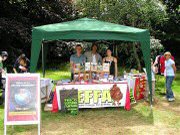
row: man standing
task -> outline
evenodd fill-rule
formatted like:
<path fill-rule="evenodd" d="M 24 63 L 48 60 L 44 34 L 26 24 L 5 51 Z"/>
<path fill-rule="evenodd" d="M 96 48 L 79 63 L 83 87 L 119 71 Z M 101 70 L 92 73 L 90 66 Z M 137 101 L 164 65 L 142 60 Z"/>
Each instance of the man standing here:
<path fill-rule="evenodd" d="M 76 50 L 76 54 L 71 55 L 70 60 L 71 74 L 71 82 L 74 78 L 74 68 L 76 64 L 80 64 L 81 65 L 85 63 L 86 59 L 85 55 L 82 54 L 82 46 L 79 44 L 77 44 L 75 48 Z"/>
<path fill-rule="evenodd" d="M 98 52 L 97 54 L 97 44 L 93 43 L 92 48 L 91 46 L 91 51 L 85 53 L 86 59 L 87 57 L 87 62 L 95 63 L 100 64 L 98 63 L 102 64 L 102 58 Z"/>

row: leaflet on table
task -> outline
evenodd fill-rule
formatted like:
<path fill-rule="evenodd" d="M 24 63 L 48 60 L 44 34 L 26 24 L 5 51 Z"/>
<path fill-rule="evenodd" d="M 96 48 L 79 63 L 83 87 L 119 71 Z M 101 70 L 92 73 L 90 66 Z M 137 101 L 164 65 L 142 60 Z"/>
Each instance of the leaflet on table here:
<path fill-rule="evenodd" d="M 85 65 L 85 71 L 90 71 L 90 64 L 91 66 L 90 62 L 86 62 Z"/>
<path fill-rule="evenodd" d="M 110 67 L 109 63 L 104 63 L 103 66 L 103 71 L 105 72 L 109 72 L 110 71 Z"/>
<path fill-rule="evenodd" d="M 97 63 L 91 63 L 91 71 L 97 71 Z"/>
<path fill-rule="evenodd" d="M 100 64 L 87 62 L 85 64 L 85 71 L 91 71 L 89 70 L 94 71 L 102 71 L 103 70 L 103 66 Z"/>

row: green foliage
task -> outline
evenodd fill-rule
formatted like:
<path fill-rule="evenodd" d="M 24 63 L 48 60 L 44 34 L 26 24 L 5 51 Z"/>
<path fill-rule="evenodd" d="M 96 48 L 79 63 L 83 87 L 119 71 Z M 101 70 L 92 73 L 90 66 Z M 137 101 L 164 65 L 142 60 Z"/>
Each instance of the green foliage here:
<path fill-rule="evenodd" d="M 180 1 L 176 0 L 163 0 L 163 1 L 167 8 L 166 7 L 166 11 L 168 15 L 169 19 L 165 24 L 163 31 L 164 31 L 164 36 L 171 36 L 168 38 L 172 38 L 176 40 L 179 40 L 178 37 L 179 39 L 178 34 L 179 36 L 180 26 L 179 28 L 180 24 Z"/>
<path fill-rule="evenodd" d="M 168 17 L 166 12 L 166 8 L 160 1 L 156 0 L 92 0 L 78 0 L 76 5 L 81 12 L 78 14 L 81 16 L 91 17 L 110 22 L 124 25 L 136 27 L 140 28 L 149 29 L 152 35 L 156 36 L 157 33 L 161 32 L 161 29 L 166 22 L 168 21 Z M 142 54 L 141 49 L 139 43 L 135 43 L 133 47 L 132 48 L 132 43 L 126 42 L 119 42 L 118 41 L 117 46 L 118 57 L 121 62 L 122 66 L 125 65 L 130 68 L 136 68 L 141 69 L 142 64 L 144 67 L 144 61 L 142 58 Z M 156 55 L 160 50 L 159 48 L 161 45 L 158 39 L 152 38 L 155 40 L 151 40 L 152 49 L 153 51 L 153 55 Z"/>
<path fill-rule="evenodd" d="M 81 12 L 81 16 L 93 17 L 98 19 L 107 21 L 120 24 L 128 25 L 137 27 L 142 28 L 150 29 L 152 31 L 156 30 L 156 26 L 163 25 L 163 24 L 166 19 L 166 15 L 165 6 L 160 2 L 156 0 L 106 0 L 78 0 L 77 5 L 77 6 Z"/>
<path fill-rule="evenodd" d="M 151 51 L 151 56 L 154 60 L 155 58 L 155 57 L 163 52 L 164 52 L 164 47 L 161 43 L 161 41 L 162 40 L 156 39 L 152 36 L 150 40 L 150 43 L 151 47 L 150 45 Z"/>
<path fill-rule="evenodd" d="M 42 25 L 53 23 L 57 23 L 74 19 L 76 16 L 76 11 L 73 6 L 73 4 L 71 0 L 60 0 L 62 1 L 56 0 L 1 0 L 0 3 L 0 42 L 1 46 L 0 47 L 0 51 L 4 50 L 8 51 L 10 55 L 8 61 L 11 65 L 13 65 L 15 60 L 19 54 L 24 53 L 29 57 L 30 57 L 31 40 L 31 33 L 32 27 Z"/>

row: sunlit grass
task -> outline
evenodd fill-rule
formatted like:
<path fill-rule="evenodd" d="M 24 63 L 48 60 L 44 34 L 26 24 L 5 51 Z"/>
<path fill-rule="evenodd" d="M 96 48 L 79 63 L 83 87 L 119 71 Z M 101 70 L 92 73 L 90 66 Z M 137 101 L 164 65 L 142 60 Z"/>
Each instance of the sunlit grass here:
<path fill-rule="evenodd" d="M 42 121 L 42 131 L 47 131 L 49 132 L 60 133 L 65 131 L 60 127 L 64 126 L 66 128 L 66 132 L 69 133 L 74 132 L 72 131 L 77 130 L 78 134 L 82 134 L 89 131 L 88 126 L 92 130 L 97 128 L 97 130 L 104 126 L 105 123 L 109 127 L 107 128 L 112 128 L 112 133 L 116 126 L 115 123 L 119 124 L 119 130 L 126 131 L 126 133 L 132 134 L 136 131 L 132 128 L 138 126 L 143 127 L 135 132 L 137 133 L 142 132 L 142 134 L 152 130 L 157 135 L 161 129 L 157 130 L 156 126 L 165 130 L 170 128 L 174 131 L 179 130 L 180 126 L 180 116 L 176 110 L 180 104 L 180 73 L 177 73 L 176 79 L 173 83 L 173 90 L 176 96 L 176 101 L 171 104 L 164 100 L 164 95 L 165 91 L 164 84 L 165 80 L 163 76 L 156 76 L 157 81 L 156 86 L 156 95 L 159 101 L 158 105 L 153 106 L 153 110 L 151 110 L 150 106 L 145 106 L 142 101 L 138 102 L 137 104 L 133 105 L 131 111 L 126 111 L 122 108 L 113 108 L 91 109 L 80 109 L 78 116 L 71 116 L 70 114 L 45 112 L 44 113 L 42 104 L 42 111 L 41 115 Z M 54 80 L 58 80 L 70 78 L 69 66 L 65 65 L 65 66 L 56 67 L 55 69 L 50 69 L 46 71 L 46 78 L 51 78 Z M 8 133 L 11 134 L 15 133 L 16 134 L 21 134 L 23 135 L 27 133 L 30 134 L 32 132 L 36 134 L 37 126 L 33 126 L 14 126 L 13 129 L 10 125 L 8 128 Z M 2 105 L 0 108 L 0 123 L 3 123 L 4 115 L 4 110 Z M 3 134 L 3 124 L 0 124 L 0 134 Z M 41 70 L 37 71 L 43 76 L 42 75 Z M 146 125 L 147 126 L 152 128 L 147 129 Z M 126 130 L 122 127 L 128 127 Z M 163 102 L 166 106 L 161 105 Z M 73 130 L 70 126 L 69 125 L 73 126 Z"/>

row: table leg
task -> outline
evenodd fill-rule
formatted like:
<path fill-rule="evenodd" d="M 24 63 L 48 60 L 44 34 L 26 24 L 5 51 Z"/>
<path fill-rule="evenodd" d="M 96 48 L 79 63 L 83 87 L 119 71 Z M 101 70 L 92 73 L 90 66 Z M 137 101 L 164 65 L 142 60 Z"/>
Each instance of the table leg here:
<path fill-rule="evenodd" d="M 48 101 L 48 86 L 46 86 L 46 99 L 45 103 L 49 102 Z"/>

